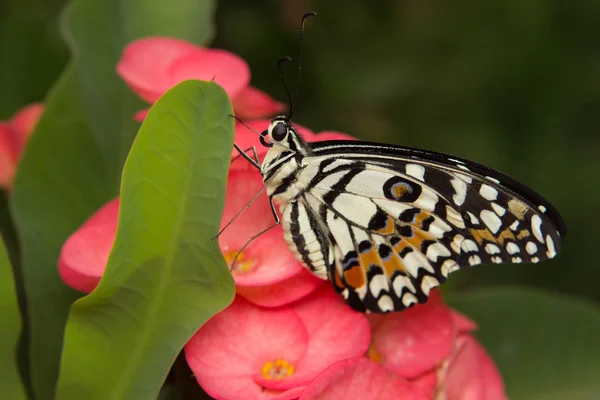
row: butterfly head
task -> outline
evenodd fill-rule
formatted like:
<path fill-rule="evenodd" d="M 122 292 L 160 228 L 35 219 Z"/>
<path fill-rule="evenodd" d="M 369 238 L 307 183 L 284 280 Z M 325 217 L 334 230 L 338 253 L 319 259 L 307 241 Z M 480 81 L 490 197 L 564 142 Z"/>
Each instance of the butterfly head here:
<path fill-rule="evenodd" d="M 278 143 L 286 147 L 288 147 L 286 144 L 289 139 L 291 133 L 295 134 L 295 130 L 291 125 L 291 123 L 288 117 L 284 115 L 278 115 L 272 119 L 270 124 L 268 128 L 261 133 L 261 144 L 266 147 L 271 147 L 275 144 Z"/>

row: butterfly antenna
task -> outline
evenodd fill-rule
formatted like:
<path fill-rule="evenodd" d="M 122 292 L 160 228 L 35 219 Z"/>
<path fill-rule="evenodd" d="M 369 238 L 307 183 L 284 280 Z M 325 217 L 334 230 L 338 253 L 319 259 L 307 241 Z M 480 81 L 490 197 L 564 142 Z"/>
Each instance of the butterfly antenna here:
<path fill-rule="evenodd" d="M 281 65 L 285 62 L 293 60 L 292 59 L 292 58 L 288 56 L 284 57 L 283 57 L 278 60 L 278 72 L 286 92 L 288 98 L 289 108 L 291 111 L 292 109 L 292 100 L 289 89 L 288 88 L 284 78 Z M 288 119 L 291 118 L 291 114 L 288 118 Z"/>
<path fill-rule="evenodd" d="M 318 15 L 316 12 L 310 12 L 305 14 L 302 18 L 300 34 L 300 47 L 299 52 L 298 75 L 298 81 L 297 86 L 296 97 L 295 102 L 290 110 L 289 119 L 291 119 L 296 109 L 299 99 L 301 85 L 302 69 L 303 40 L 304 30 L 306 20 L 310 17 Z"/>

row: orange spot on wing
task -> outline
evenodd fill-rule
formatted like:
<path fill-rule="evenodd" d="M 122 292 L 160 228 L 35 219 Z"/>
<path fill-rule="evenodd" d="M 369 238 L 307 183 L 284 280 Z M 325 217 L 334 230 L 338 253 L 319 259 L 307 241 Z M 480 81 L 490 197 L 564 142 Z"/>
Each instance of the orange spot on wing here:
<path fill-rule="evenodd" d="M 390 216 L 388 216 L 386 221 L 386 225 L 385 227 L 378 230 L 378 233 L 380 233 L 384 235 L 389 235 L 394 233 L 395 231 L 395 219 Z"/>
<path fill-rule="evenodd" d="M 344 277 L 347 285 L 351 287 L 356 289 L 362 287 L 365 283 L 365 275 L 363 270 L 359 264 L 353 267 L 344 271 Z"/>
<path fill-rule="evenodd" d="M 518 235 L 517 234 L 517 239 L 522 239 L 527 237 L 531 235 L 530 234 L 529 230 L 525 229 L 525 230 L 520 231 Z"/>
<path fill-rule="evenodd" d="M 405 248 L 409 246 L 408 242 L 404 239 L 403 239 L 398 243 L 393 247 L 393 248 L 396 253 L 400 254 L 404 249 Z"/>
<path fill-rule="evenodd" d="M 507 239 L 511 239 L 514 240 L 515 238 L 514 234 L 507 228 L 500 233 L 497 240 L 500 245 L 503 245 L 505 240 Z"/>
<path fill-rule="evenodd" d="M 477 243 L 481 245 L 484 240 L 494 243 L 496 242 L 496 239 L 488 229 L 469 229 L 470 232 L 477 242 Z"/>
<path fill-rule="evenodd" d="M 393 196 L 397 199 L 399 199 L 408 192 L 408 188 L 406 185 L 402 184 L 398 184 L 392 188 L 393 192 Z"/>
<path fill-rule="evenodd" d="M 335 266 L 333 269 L 333 282 L 335 286 L 341 289 L 345 288 L 344 287 L 344 285 L 342 281 L 337 268 Z"/>
<path fill-rule="evenodd" d="M 383 265 L 385 272 L 388 277 L 392 276 L 394 272 L 398 270 L 403 272 L 406 273 L 405 268 L 404 268 L 398 255 L 396 254 L 392 254 L 389 260 L 385 261 L 383 261 Z"/>
<path fill-rule="evenodd" d="M 379 265 L 381 261 L 380 261 L 379 257 L 375 248 L 371 248 L 371 249 L 363 253 L 359 254 L 359 262 L 362 267 L 365 271 L 369 269 L 369 268 L 372 264 Z"/>
<path fill-rule="evenodd" d="M 413 246 L 418 250 L 420 251 L 422 242 L 426 240 L 430 240 L 431 238 L 429 235 L 419 230 L 415 229 L 413 229 L 414 235 L 413 233 L 413 237 L 409 238 L 403 238 L 403 240 L 405 240 Z"/>

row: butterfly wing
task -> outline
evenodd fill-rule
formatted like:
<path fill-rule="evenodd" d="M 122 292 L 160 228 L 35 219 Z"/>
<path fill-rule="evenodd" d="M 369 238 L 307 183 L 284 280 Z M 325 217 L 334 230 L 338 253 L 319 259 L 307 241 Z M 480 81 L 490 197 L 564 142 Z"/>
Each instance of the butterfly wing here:
<path fill-rule="evenodd" d="M 291 221 L 285 233 L 289 241 L 293 241 L 299 258 L 319 276 L 327 276 L 352 307 L 358 310 L 376 312 L 398 311 L 427 300 L 430 290 L 446 280 L 449 273 L 461 268 L 483 263 L 510 263 L 537 262 L 554 257 L 560 248 L 561 238 L 565 233 L 564 224 L 553 207 L 534 192 L 501 173 L 472 162 L 437 153 L 407 148 L 360 142 L 335 142 L 311 143 L 313 152 L 304 159 L 304 167 L 297 180 L 305 187 L 297 201 L 285 209 L 284 221 Z"/>

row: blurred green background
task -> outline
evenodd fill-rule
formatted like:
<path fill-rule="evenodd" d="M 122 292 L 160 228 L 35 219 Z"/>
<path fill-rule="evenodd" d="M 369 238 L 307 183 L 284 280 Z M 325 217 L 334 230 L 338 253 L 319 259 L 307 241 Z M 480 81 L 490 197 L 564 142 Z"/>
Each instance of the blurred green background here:
<path fill-rule="evenodd" d="M 305 11 L 317 11 L 319 16 L 307 22 L 302 90 L 295 121 L 316 131 L 336 129 L 366 140 L 386 142 L 441 151 L 477 161 L 507 173 L 542 194 L 561 212 L 569 229 L 558 258 L 538 265 L 482 266 L 453 275 L 448 286 L 453 293 L 465 293 L 478 288 L 499 285 L 524 285 L 574 295 L 600 303 L 600 263 L 597 256 L 597 228 L 600 224 L 600 56 L 600 0 L 530 0 L 525 2 L 496 0 L 347 2 L 342 0 L 316 1 L 285 0 L 255 1 L 229 0 L 218 5 L 215 41 L 210 46 L 230 50 L 247 60 L 252 70 L 252 84 L 285 103 L 286 97 L 276 69 L 278 58 L 288 55 L 298 60 L 299 22 Z M 58 19 L 64 0 L 4 0 L 0 5 L 0 119 L 7 119 L 29 102 L 41 101 L 65 66 L 70 54 L 59 32 Z M 5 203 L 0 204 L 2 232 L 15 260 L 14 234 Z M 295 88 L 296 76 L 295 62 L 284 65 L 289 87 Z"/>
<path fill-rule="evenodd" d="M 600 2 L 593 0 L 508 2 L 500 0 L 444 2 L 427 0 L 366 2 L 324 1 L 226 1 L 218 5 L 216 38 L 212 45 L 235 52 L 250 62 L 253 84 L 285 103 L 286 97 L 277 73 L 276 61 L 287 54 L 298 60 L 299 19 L 306 10 L 316 10 L 319 15 L 307 23 L 302 94 L 295 121 L 316 130 L 340 130 L 363 139 L 427 148 L 475 160 L 505 172 L 538 191 L 560 210 L 569 229 L 560 257 L 540 265 L 484 266 L 452 276 L 451 283 L 461 288 L 506 283 L 521 283 L 589 297 L 600 302 L 600 263 L 597 256 L 597 228 L 600 224 L 600 68 Z M 60 0 L 11 1 L 1 3 L 0 50 L 0 118 L 6 119 L 26 103 L 42 100 L 68 59 L 68 51 L 58 32 L 57 16 L 64 2 Z M 284 65 L 289 87 L 295 87 L 296 77 L 295 63 Z"/>

